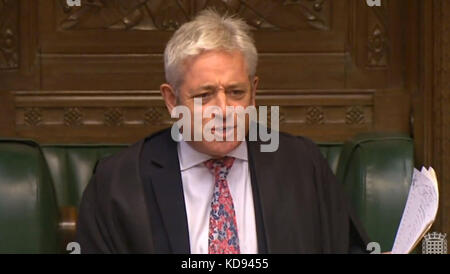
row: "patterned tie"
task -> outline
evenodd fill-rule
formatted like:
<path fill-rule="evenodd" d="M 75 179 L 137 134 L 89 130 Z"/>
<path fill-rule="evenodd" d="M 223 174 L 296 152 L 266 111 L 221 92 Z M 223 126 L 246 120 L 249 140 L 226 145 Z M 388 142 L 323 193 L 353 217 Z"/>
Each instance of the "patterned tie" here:
<path fill-rule="evenodd" d="M 235 158 L 229 156 L 219 159 L 212 159 L 205 162 L 205 166 L 212 172 L 215 178 L 215 183 L 211 207 L 209 227 L 208 244 L 209 254 L 239 254 L 240 252 L 236 218 L 233 202 L 226 178 L 234 162 Z"/>

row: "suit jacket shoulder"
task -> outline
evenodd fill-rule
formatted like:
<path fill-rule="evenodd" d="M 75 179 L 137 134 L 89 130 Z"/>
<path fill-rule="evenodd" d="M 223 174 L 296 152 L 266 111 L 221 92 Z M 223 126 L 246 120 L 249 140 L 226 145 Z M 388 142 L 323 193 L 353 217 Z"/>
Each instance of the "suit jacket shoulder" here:
<path fill-rule="evenodd" d="M 80 207 L 77 225 L 76 241 L 80 244 L 82 253 L 150 253 L 154 250 L 151 239 L 151 227 L 144 194 L 143 186 L 140 176 L 140 155 L 145 139 L 158 139 L 161 133 L 159 132 L 137 142 L 119 152 L 99 160 L 94 168 L 93 175 L 84 192 Z M 144 238 L 140 235 L 149 235 Z"/>

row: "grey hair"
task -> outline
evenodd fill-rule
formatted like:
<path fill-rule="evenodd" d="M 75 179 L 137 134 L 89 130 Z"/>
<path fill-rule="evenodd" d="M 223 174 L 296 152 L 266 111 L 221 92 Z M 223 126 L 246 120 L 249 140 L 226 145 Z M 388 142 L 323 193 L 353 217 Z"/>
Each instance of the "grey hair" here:
<path fill-rule="evenodd" d="M 202 11 L 191 21 L 182 25 L 174 34 L 166 46 L 164 53 L 164 61 L 166 81 L 177 90 L 182 81 L 182 67 L 184 62 L 188 57 L 192 57 L 200 54 L 205 51 L 214 50 L 221 50 L 228 51 L 239 50 L 244 56 L 246 63 L 249 77 L 255 76 L 258 59 L 258 55 L 254 42 L 250 32 L 250 28 L 244 20 L 233 16 L 226 15 L 222 16 L 213 10 L 208 9 Z"/>

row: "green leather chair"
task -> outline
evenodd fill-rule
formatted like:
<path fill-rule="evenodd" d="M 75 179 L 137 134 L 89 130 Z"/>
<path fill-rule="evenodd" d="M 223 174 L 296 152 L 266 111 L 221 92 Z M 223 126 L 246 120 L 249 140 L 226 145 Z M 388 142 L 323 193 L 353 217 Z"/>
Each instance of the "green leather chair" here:
<path fill-rule="evenodd" d="M 82 194 L 92 175 L 93 170 L 97 161 L 128 146 L 126 145 L 119 145 L 97 144 L 91 145 L 87 144 L 67 145 L 55 144 L 57 145 L 42 145 L 41 147 L 49 167 L 57 197 L 58 203 L 60 207 L 74 207 L 78 208 L 81 201 Z"/>
<path fill-rule="evenodd" d="M 86 144 L 66 145 L 57 144 L 55 145 L 42 145 L 41 148 L 48 164 L 57 196 L 58 203 L 60 207 L 68 207 L 73 206 L 78 208 L 85 187 L 89 181 L 96 163 L 100 159 L 119 151 L 128 146 L 124 144 L 120 145 L 102 144 L 84 145 Z M 340 154 L 342 150 L 342 144 L 336 143 L 320 144 L 320 150 L 327 159 L 333 171 L 337 172 Z"/>
<path fill-rule="evenodd" d="M 382 252 L 391 251 L 407 198 L 410 186 L 414 166 L 413 145 L 413 140 L 405 135 L 368 134 L 358 136 L 344 145 L 340 159 L 337 174 L 338 179 L 345 187 L 355 210 L 372 241 L 379 243 Z"/>
<path fill-rule="evenodd" d="M 60 252 L 64 250 L 60 247 L 72 239 L 75 227 L 76 213 L 85 187 L 89 181 L 97 161 L 126 147 L 127 145 L 94 144 L 90 145 L 39 145 L 31 141 L 0 140 L 0 252 L 27 253 Z M 380 243 L 383 252 L 391 249 L 397 228 L 406 202 L 413 166 L 413 141 L 408 137 L 404 136 L 373 134 L 358 137 L 344 144 L 338 143 L 319 144 L 319 148 L 329 163 L 331 168 L 345 187 L 356 211 L 372 240 Z M 23 224 L 20 230 L 14 228 Z"/>
<path fill-rule="evenodd" d="M 342 153 L 343 145 L 342 143 L 321 143 L 323 144 L 319 144 L 319 148 L 322 154 L 327 160 L 329 164 L 330 167 L 334 173 L 336 175 L 338 171 L 338 167 L 341 153 Z"/>
<path fill-rule="evenodd" d="M 56 253 L 60 252 L 58 233 L 58 208 L 50 174 L 46 163 L 38 144 L 31 141 L 0 141 L 0 253 Z"/>

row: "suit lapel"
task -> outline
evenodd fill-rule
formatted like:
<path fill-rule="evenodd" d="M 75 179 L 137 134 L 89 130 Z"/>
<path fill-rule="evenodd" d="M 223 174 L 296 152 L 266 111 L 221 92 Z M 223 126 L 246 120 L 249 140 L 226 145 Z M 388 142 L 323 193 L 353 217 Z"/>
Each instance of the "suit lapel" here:
<path fill-rule="evenodd" d="M 177 145 L 170 136 L 169 131 L 165 131 L 152 142 L 152 151 L 150 168 L 151 182 L 156 199 L 162 218 L 163 223 L 168 235 L 171 248 L 173 253 L 180 254 L 190 253 L 189 234 L 182 183 L 177 150 Z"/>

